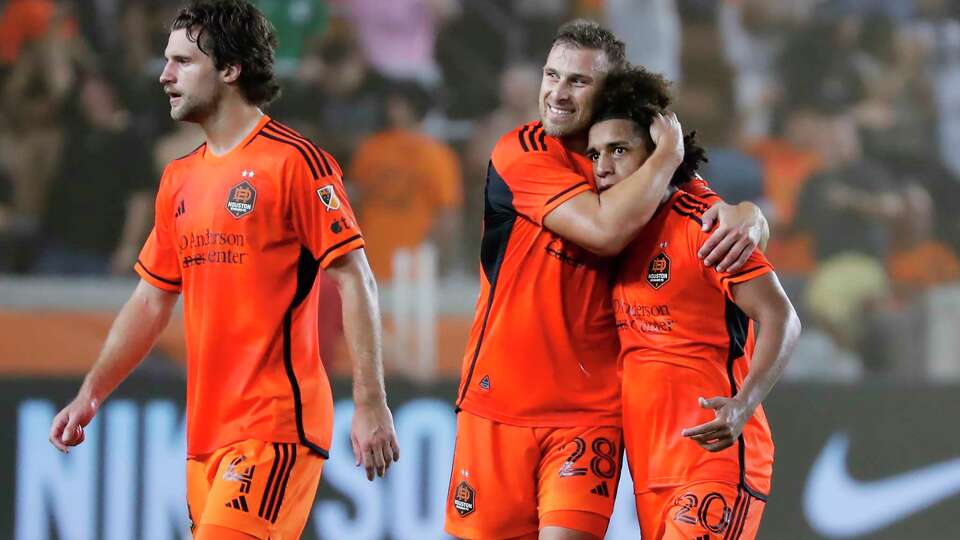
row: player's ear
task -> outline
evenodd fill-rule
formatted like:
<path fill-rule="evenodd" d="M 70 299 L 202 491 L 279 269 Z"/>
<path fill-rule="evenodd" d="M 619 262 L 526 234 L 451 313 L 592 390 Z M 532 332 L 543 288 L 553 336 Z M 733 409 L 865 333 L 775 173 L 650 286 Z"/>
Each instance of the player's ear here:
<path fill-rule="evenodd" d="M 225 67 L 221 72 L 221 77 L 222 81 L 228 84 L 232 84 L 238 80 L 241 73 L 241 64 L 230 64 Z"/>

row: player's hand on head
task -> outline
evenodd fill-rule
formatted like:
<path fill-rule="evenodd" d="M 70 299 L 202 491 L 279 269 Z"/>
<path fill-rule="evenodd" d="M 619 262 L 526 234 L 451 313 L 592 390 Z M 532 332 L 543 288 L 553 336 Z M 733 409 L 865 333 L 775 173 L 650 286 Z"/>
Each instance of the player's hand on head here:
<path fill-rule="evenodd" d="M 681 125 L 675 113 L 671 112 L 664 114 L 657 113 L 651 122 L 650 131 L 651 138 L 655 146 L 655 152 L 671 157 L 677 166 L 682 162 L 684 155 L 684 145 L 682 129 Z"/>
<path fill-rule="evenodd" d="M 392 415 L 385 402 L 376 404 L 356 404 L 351 430 L 351 439 L 357 467 L 363 466 L 366 471 L 367 478 L 372 481 L 375 476 L 383 477 L 391 463 L 399 460 L 400 454 Z"/>
<path fill-rule="evenodd" d="M 698 254 L 706 266 L 715 266 L 718 272 L 729 272 L 739 270 L 746 262 L 761 242 L 765 225 L 765 219 L 757 206 L 751 203 L 741 203 L 737 205 L 730 205 L 723 202 L 718 202 L 706 211 L 702 217 L 703 231 L 709 231 L 716 225 L 715 229 L 701 247 Z"/>
<path fill-rule="evenodd" d="M 682 430 L 681 435 L 694 441 L 709 452 L 718 452 L 730 447 L 735 443 L 741 434 L 746 423 L 754 412 L 737 398 L 717 397 L 707 399 L 700 397 L 699 406 L 706 409 L 713 409 L 716 416 L 714 420 Z"/>
<path fill-rule="evenodd" d="M 91 422 L 97 411 L 96 401 L 85 397 L 77 396 L 74 400 L 60 411 L 54 418 L 52 422 L 49 437 L 51 444 L 63 453 L 69 453 L 69 447 L 80 445 L 85 439 L 83 428 Z"/>

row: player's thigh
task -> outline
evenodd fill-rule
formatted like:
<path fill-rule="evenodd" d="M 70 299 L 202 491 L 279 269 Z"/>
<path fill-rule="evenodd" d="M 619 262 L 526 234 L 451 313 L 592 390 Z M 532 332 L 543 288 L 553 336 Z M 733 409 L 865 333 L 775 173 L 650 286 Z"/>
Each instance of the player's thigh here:
<path fill-rule="evenodd" d="M 762 502 L 752 497 L 734 484 L 717 482 L 703 482 L 680 487 L 671 491 L 661 517 L 662 539 L 667 540 L 728 540 L 754 538 L 759 524 L 759 516 L 762 512 Z"/>
<path fill-rule="evenodd" d="M 540 502 L 539 516 L 541 529 L 552 527 L 585 533 L 600 538 L 604 536 L 614 506 L 622 459 L 622 430 L 618 427 L 594 426 L 587 427 L 551 429 L 543 438 L 543 455 L 538 472 L 538 498 Z"/>
<path fill-rule="evenodd" d="M 293 443 L 272 443 L 250 440 L 230 445 L 219 460 L 198 526 L 213 525 L 239 531 L 261 539 L 284 540 L 299 538 L 306 523 L 315 495 L 322 470 L 324 460 L 306 447 Z"/>
<path fill-rule="evenodd" d="M 537 498 L 535 479 L 540 456 L 539 447 L 532 429 L 502 424 L 461 411 L 457 417 L 457 435 L 446 508 L 445 531 L 455 537 L 466 539 L 507 538 L 524 537 L 538 532 Z"/>

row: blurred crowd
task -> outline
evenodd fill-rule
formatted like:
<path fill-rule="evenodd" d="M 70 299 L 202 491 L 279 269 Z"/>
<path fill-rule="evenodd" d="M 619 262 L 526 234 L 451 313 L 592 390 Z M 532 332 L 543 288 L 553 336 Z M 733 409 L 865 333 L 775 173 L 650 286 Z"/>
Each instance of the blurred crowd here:
<path fill-rule="evenodd" d="M 343 166 L 352 201 L 368 240 L 370 262 L 381 281 L 389 282 L 396 250 L 436 245 L 441 277 L 476 274 L 483 204 L 482 189 L 490 149 L 500 134 L 536 117 L 540 67 L 558 24 L 575 17 L 590 17 L 609 25 L 626 42 L 629 59 L 673 79 L 677 112 L 686 130 L 695 129 L 709 151 L 704 176 L 727 201 L 755 200 L 771 222 L 772 238 L 767 250 L 805 323 L 806 362 L 796 369 L 835 378 L 910 373 L 910 360 L 924 355 L 924 298 L 939 287 L 960 282 L 960 151 L 960 54 L 960 2 L 941 0 L 257 0 L 279 32 L 278 70 L 283 80 L 283 96 L 267 111 L 331 152 Z M 165 163 L 196 148 L 202 136 L 194 127 L 172 122 L 158 80 L 170 20 L 180 2 L 168 0 L 0 0 L 0 272 L 36 275 L 127 275 L 151 226 L 155 186 Z"/>

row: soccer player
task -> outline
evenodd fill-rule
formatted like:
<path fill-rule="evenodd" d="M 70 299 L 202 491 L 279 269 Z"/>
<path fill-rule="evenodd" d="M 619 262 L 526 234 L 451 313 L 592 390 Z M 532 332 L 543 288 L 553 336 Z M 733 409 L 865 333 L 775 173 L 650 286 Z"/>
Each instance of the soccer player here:
<path fill-rule="evenodd" d="M 756 250 L 741 270 L 727 273 L 701 263 L 697 252 L 707 238 L 702 221 L 709 204 L 705 198 L 684 191 L 684 182 L 693 176 L 705 153 L 689 135 L 683 160 L 653 217 L 640 234 L 620 255 L 613 302 L 621 343 L 623 418 L 627 457 L 633 481 L 643 540 L 754 539 L 757 533 L 772 475 L 773 443 L 761 403 L 780 376 L 801 330 L 799 321 L 769 262 Z M 630 176 L 661 149 L 649 135 L 650 126 L 660 120 L 660 105 L 669 100 L 665 80 L 638 68 L 610 77 L 589 135 L 588 150 L 599 190 L 605 194 Z M 760 326 L 754 348 L 752 322 Z"/>
<path fill-rule="evenodd" d="M 343 190 L 340 167 L 331 156 L 259 110 L 279 93 L 273 72 L 275 37 L 270 23 L 245 0 L 197 0 L 181 10 L 173 22 L 160 81 L 169 98 L 171 118 L 200 125 L 207 141 L 192 153 L 167 165 L 162 177 L 156 202 L 156 223 L 134 267 L 142 279 L 113 324 L 101 354 L 73 400 L 53 419 L 49 441 L 63 452 L 83 441 L 83 427 L 92 420 L 102 402 L 143 359 L 168 321 L 180 293 L 184 298 L 187 351 L 187 503 L 196 540 L 298 538 L 309 515 L 331 438 L 333 407 L 330 387 L 318 353 L 317 332 L 318 295 L 317 276 L 322 269 L 337 285 L 342 296 L 344 333 L 354 358 L 354 414 L 351 436 L 357 464 L 363 463 L 368 479 L 382 475 L 399 454 L 392 417 L 387 405 L 382 373 L 380 326 L 375 283 L 363 250 L 364 243 Z"/>
<path fill-rule="evenodd" d="M 625 65 L 623 44 L 605 28 L 583 20 L 561 26 L 544 66 L 539 99 L 540 121 L 523 125 L 504 135 L 494 147 L 487 175 L 481 259 L 481 288 L 457 397 L 457 438 L 448 496 L 445 531 L 460 538 L 514 538 L 552 540 L 602 539 L 612 512 L 622 450 L 620 387 L 617 366 L 618 344 L 610 298 L 611 274 L 607 258 L 620 252 L 653 215 L 682 156 L 682 136 L 678 122 L 662 120 L 658 127 L 658 147 L 644 165 L 621 183 L 598 196 L 589 161 L 584 155 L 595 99 L 608 73 Z M 708 264 L 736 269 L 758 244 L 766 223 L 754 205 L 731 207 L 719 203 L 704 217 L 707 224 L 719 214 L 721 224 L 706 249 Z M 714 201 L 719 199 L 700 182 L 689 187 Z"/>

